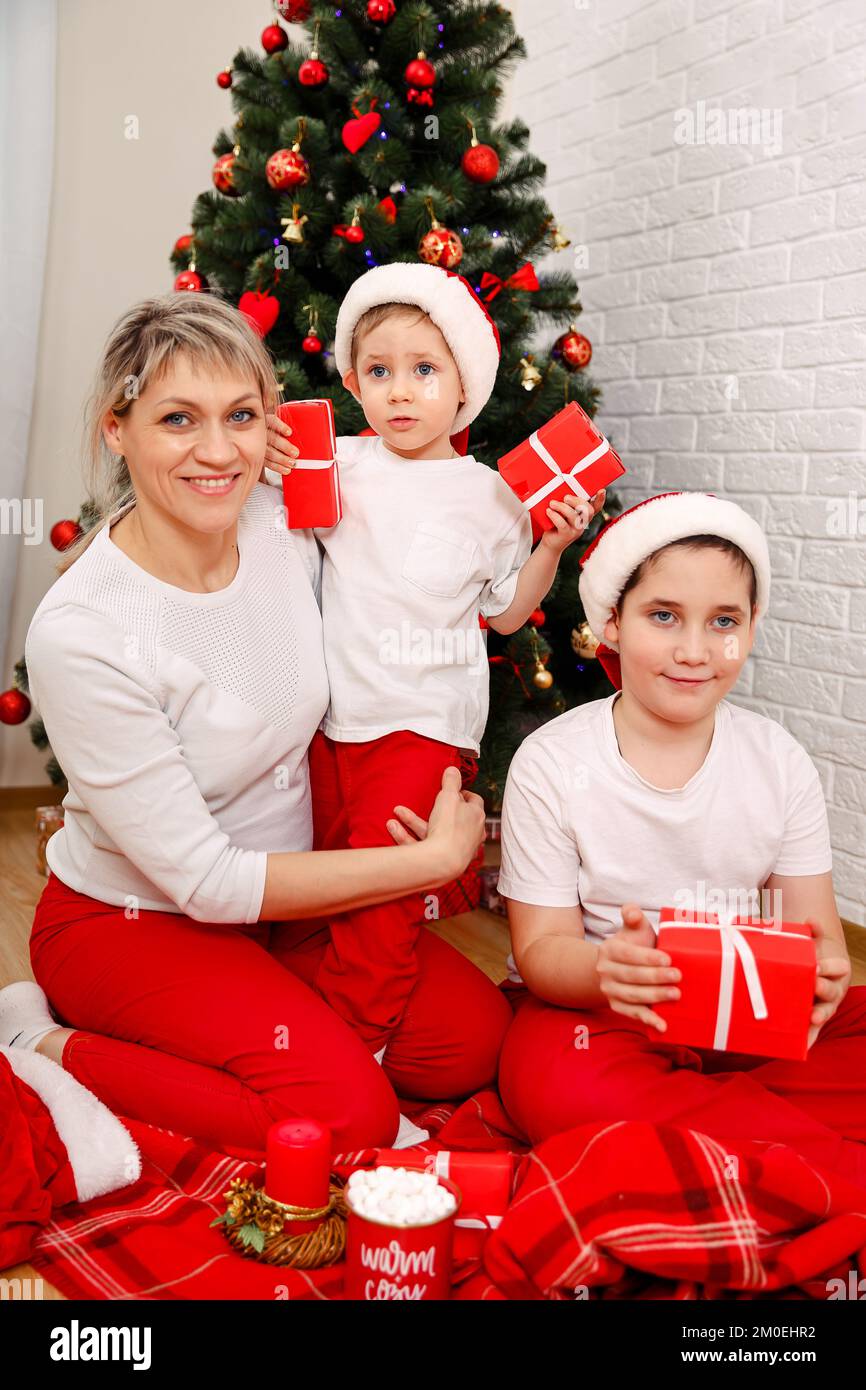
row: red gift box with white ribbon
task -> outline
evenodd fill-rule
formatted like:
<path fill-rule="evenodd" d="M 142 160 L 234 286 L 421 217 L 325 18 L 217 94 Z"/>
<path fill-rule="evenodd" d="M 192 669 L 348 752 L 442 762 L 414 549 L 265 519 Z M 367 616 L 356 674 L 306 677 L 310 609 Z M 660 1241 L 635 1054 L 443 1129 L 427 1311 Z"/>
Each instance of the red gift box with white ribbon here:
<path fill-rule="evenodd" d="M 469 1152 L 451 1151 L 428 1152 L 408 1149 L 378 1149 L 374 1166 L 402 1167 L 435 1173 L 452 1181 L 460 1191 L 462 1199 L 459 1211 L 454 1223 L 454 1257 L 456 1261 L 480 1257 L 481 1249 L 490 1232 L 499 1226 L 511 1200 L 516 1170 L 515 1155 L 508 1151 Z"/>
<path fill-rule="evenodd" d="M 499 472 L 530 513 L 535 533 L 553 529 L 553 522 L 545 513 L 552 500 L 562 500 L 569 492 L 586 501 L 626 472 L 621 460 L 587 414 L 576 402 L 571 402 L 525 440 L 501 458 L 498 463 Z"/>
<path fill-rule="evenodd" d="M 811 929 L 807 923 L 771 921 L 723 914 L 697 914 L 665 906 L 659 915 L 656 945 L 682 973 L 679 999 L 660 1001 L 651 1007 L 668 1025 L 664 1033 L 647 1024 L 648 1034 L 656 1040 L 731 1053 L 798 1060 L 807 1058 L 807 1040 L 814 1000 L 817 959 Z"/>
<path fill-rule="evenodd" d="M 338 468 L 336 458 L 336 440 L 333 407 L 330 400 L 315 399 L 289 402 L 279 407 L 278 414 L 292 429 L 290 440 L 300 451 L 290 474 L 282 476 L 287 528 L 292 529 L 333 526 L 341 519 L 342 513 Z"/>

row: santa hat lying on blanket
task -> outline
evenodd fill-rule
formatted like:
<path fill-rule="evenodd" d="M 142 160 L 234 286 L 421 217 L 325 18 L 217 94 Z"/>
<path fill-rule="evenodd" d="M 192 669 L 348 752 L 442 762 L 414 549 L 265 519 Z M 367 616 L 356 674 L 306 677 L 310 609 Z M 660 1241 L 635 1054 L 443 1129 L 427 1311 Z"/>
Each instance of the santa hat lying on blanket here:
<path fill-rule="evenodd" d="M 53 1210 L 70 1202 L 83 1202 L 136 1182 L 142 1174 L 139 1149 L 122 1122 L 96 1097 L 52 1059 L 34 1051 L 0 1044 L 0 1270 L 29 1258 L 38 1229 L 48 1221 Z"/>

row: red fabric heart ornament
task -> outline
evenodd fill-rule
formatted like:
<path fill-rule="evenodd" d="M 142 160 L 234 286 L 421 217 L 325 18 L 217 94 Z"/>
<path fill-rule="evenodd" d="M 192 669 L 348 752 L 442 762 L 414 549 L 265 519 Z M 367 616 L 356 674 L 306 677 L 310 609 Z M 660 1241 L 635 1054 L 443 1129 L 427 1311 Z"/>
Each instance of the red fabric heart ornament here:
<path fill-rule="evenodd" d="M 351 153 L 356 153 L 378 129 L 381 123 L 381 115 L 372 109 L 363 115 L 359 113 L 357 106 L 353 105 L 354 118 L 347 121 L 344 125 L 342 131 L 343 143 Z M 376 103 L 377 98 L 371 98 L 371 106 Z"/>

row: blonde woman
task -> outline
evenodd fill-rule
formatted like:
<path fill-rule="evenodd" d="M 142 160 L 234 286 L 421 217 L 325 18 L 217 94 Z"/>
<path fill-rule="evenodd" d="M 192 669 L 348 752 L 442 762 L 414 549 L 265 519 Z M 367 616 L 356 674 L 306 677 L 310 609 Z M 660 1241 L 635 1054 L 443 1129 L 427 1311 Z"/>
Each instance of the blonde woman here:
<path fill-rule="evenodd" d="M 241 314 L 214 295 L 179 293 L 144 300 L 118 320 L 106 345 L 87 419 L 88 490 L 99 518 L 58 566 L 61 573 L 36 610 L 24 647 L 31 689 L 68 783 L 64 826 L 48 843 L 49 878 L 36 911 L 29 950 L 35 977 L 0 990 L 0 1043 L 35 1048 L 59 1063 L 116 1112 L 190 1134 L 232 1153 L 260 1154 L 270 1122 L 289 1114 L 310 1114 L 329 1125 L 338 1149 L 393 1142 L 400 1119 L 397 1095 L 460 1096 L 492 1082 L 511 1009 L 482 972 L 442 940 L 425 931 L 420 981 L 383 1064 L 311 987 L 320 924 L 307 919 L 436 888 L 463 871 L 484 836 L 482 799 L 462 789 L 459 769 L 447 768 L 428 823 L 396 806 L 391 847 L 314 851 L 307 750 L 329 702 L 318 598 L 320 556 L 313 535 L 285 529 L 280 493 L 260 480 L 270 454 L 266 429 L 280 398 L 269 353 Z"/>

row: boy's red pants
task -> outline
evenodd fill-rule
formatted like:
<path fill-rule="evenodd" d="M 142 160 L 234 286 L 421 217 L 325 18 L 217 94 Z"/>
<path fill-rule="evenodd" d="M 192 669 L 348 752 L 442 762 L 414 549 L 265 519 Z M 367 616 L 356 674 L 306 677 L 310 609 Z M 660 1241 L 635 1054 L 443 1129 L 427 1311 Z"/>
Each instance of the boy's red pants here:
<path fill-rule="evenodd" d="M 454 747 L 409 731 L 398 731 L 364 743 L 337 742 L 318 731 L 310 745 L 309 762 L 313 805 L 315 850 L 395 845 L 385 825 L 399 803 L 428 819 L 446 767 L 459 766 L 464 786 L 473 780 L 477 767 L 475 759 L 460 754 Z M 438 918 L 438 898 L 435 890 L 328 916 L 329 939 L 319 961 L 313 983 L 322 996 L 358 1033 L 373 1053 L 385 1046 L 399 1024 L 418 979 L 417 943 L 425 922 Z"/>
<path fill-rule="evenodd" d="M 499 1076 L 500 1095 L 510 1115 L 534 1145 L 558 1132 L 592 1121 L 647 1121 L 680 1125 L 733 1144 L 742 1139 L 774 1141 L 789 1146 L 817 1165 L 835 1172 L 866 1189 L 866 986 L 851 986 L 835 1014 L 822 1027 L 805 1061 L 773 1060 L 670 1044 L 648 1036 L 640 1023 L 609 1008 L 574 1010 L 551 1005 L 529 994 L 515 997 L 516 1013 L 502 1048 Z"/>

